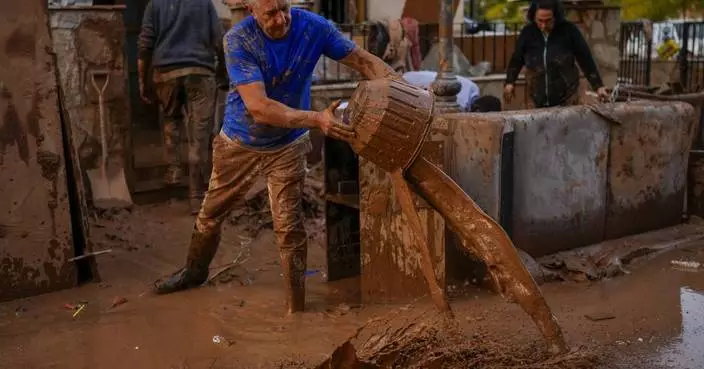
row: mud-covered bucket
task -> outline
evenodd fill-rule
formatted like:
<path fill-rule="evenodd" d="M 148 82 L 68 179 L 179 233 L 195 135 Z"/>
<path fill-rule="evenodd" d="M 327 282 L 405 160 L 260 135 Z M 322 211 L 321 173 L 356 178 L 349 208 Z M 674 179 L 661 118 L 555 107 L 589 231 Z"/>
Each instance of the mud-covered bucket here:
<path fill-rule="evenodd" d="M 400 169 L 405 169 L 415 160 L 428 133 L 434 113 L 434 97 L 431 92 L 397 80 L 378 79 L 360 82 L 343 114 L 343 122 L 352 126 L 356 133 L 356 138 L 350 143 L 355 152 L 376 164 L 383 169 L 390 172 Z"/>

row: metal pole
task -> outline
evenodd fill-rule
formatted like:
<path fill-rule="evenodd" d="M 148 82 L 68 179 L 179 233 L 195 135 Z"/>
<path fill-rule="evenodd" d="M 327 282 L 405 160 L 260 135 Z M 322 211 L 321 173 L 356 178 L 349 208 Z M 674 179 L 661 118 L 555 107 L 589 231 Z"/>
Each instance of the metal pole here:
<path fill-rule="evenodd" d="M 457 95 L 461 89 L 461 85 L 453 70 L 453 49 L 454 45 L 453 28 L 453 0 L 441 0 L 441 4 L 439 26 L 439 40 L 438 69 L 436 79 L 433 83 L 432 90 L 436 97 L 436 111 L 439 113 L 448 113 L 459 112 L 460 108 L 457 102 Z"/>

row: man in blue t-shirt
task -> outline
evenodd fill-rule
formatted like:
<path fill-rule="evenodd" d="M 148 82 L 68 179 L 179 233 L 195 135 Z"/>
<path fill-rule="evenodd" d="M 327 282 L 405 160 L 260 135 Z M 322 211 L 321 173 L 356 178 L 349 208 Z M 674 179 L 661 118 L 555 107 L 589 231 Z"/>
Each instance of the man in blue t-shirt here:
<path fill-rule="evenodd" d="M 207 194 L 196 220 L 185 268 L 156 286 L 156 293 L 169 293 L 199 286 L 207 280 L 209 265 L 218 247 L 222 221 L 242 198 L 260 174 L 266 175 L 276 238 L 287 292 L 288 313 L 303 311 L 305 299 L 304 274 L 306 269 L 307 239 L 301 205 L 306 156 L 311 147 L 308 135 L 309 129 L 316 128 L 333 138 L 345 140 L 355 133 L 335 119 L 334 112 L 339 103 L 335 103 L 322 112 L 310 111 L 310 95 L 313 70 L 320 57 L 324 55 L 360 72 L 367 79 L 398 77 L 390 67 L 346 38 L 327 20 L 311 12 L 291 8 L 289 0 L 247 0 L 251 15 L 233 27 L 224 38 L 225 56 L 230 84 L 223 127 L 213 144 L 213 169 Z"/>

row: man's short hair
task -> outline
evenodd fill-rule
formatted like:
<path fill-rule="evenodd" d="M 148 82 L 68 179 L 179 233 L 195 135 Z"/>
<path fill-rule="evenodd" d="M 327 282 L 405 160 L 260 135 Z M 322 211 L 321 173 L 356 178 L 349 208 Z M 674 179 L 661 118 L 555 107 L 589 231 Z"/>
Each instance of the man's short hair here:
<path fill-rule="evenodd" d="M 472 112 L 500 112 L 502 109 L 502 105 L 500 99 L 494 96 L 486 95 L 488 96 L 482 96 L 476 99 L 472 104 L 470 110 Z"/>

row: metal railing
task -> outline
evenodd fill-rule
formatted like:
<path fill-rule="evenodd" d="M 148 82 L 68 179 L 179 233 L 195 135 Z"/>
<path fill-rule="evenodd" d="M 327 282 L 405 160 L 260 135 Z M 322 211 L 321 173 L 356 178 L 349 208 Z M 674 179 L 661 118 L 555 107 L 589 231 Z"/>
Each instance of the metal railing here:
<path fill-rule="evenodd" d="M 653 48 L 652 37 L 646 37 L 645 25 L 641 22 L 623 22 L 621 25 L 620 48 L 621 53 L 618 77 L 619 82 L 634 85 L 650 85 Z"/>
<path fill-rule="evenodd" d="M 685 23 L 676 24 L 675 27 L 681 36 L 681 47 L 679 54 L 680 82 L 685 91 L 690 92 L 698 92 L 704 90 L 704 22 L 683 22 Z"/>
<path fill-rule="evenodd" d="M 523 24 L 513 23 L 486 23 L 475 24 L 454 24 L 454 42 L 467 59 L 470 65 L 476 65 L 481 62 L 489 62 L 490 68 L 486 74 L 504 73 L 514 50 L 517 38 Z M 361 47 L 378 56 L 384 55 L 385 44 L 377 42 L 378 38 L 373 36 L 377 32 L 372 24 L 342 24 L 337 26 L 341 32 L 354 41 Z M 322 58 L 316 67 L 314 84 L 325 84 L 355 81 L 361 78 L 357 73 L 342 65 L 326 58 Z M 419 24 L 419 39 L 421 58 L 425 59 L 438 39 L 438 24 Z M 460 71 L 459 75 L 469 75 L 469 70 Z"/>
<path fill-rule="evenodd" d="M 679 76 L 669 82 L 681 84 L 683 92 L 698 92 L 704 90 L 704 22 L 689 22 L 673 23 L 674 30 L 669 34 L 669 38 L 664 37 L 664 33 L 658 34 L 656 26 L 646 30 L 646 26 L 641 22 L 624 22 L 621 26 L 619 82 L 623 83 L 648 86 L 652 83 L 653 63 L 654 58 L 660 62 L 674 62 L 679 70 Z M 662 58 L 658 53 L 658 48 L 666 49 L 666 40 L 670 40 L 679 47 L 679 50 Z"/>

